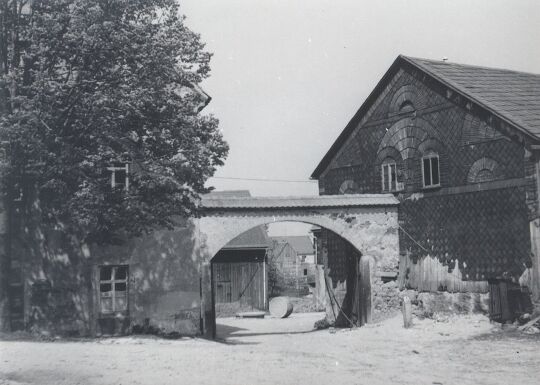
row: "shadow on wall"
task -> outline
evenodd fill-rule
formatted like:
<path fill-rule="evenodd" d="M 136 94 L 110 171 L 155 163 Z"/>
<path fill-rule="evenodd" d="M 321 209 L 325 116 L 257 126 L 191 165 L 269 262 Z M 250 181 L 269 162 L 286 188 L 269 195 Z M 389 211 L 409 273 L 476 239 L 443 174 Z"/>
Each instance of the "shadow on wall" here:
<path fill-rule="evenodd" d="M 201 316 L 200 299 L 200 276 L 198 251 L 195 228 L 192 222 L 187 222 L 185 226 L 172 231 L 157 231 L 148 236 L 129 241 L 125 245 L 103 248 L 92 253 L 96 259 L 96 264 L 116 264 L 129 266 L 129 319 L 132 326 L 144 327 L 149 326 L 163 333 L 179 333 L 183 335 L 192 335 L 200 333 L 200 320 Z M 96 312 L 103 317 L 98 308 Z"/>
<path fill-rule="evenodd" d="M 21 253 L 14 259 L 21 261 L 20 272 L 24 277 L 24 325 L 26 329 L 43 334 L 54 334 L 75 336 L 97 334 L 122 334 L 136 328 L 149 327 L 162 333 L 177 333 L 183 335 L 192 335 L 200 333 L 200 280 L 198 250 L 194 225 L 190 222 L 172 231 L 157 231 L 149 235 L 135 239 L 127 240 L 121 245 L 87 247 L 69 239 L 59 231 L 35 229 L 34 238 L 37 242 L 21 242 L 20 247 L 13 247 Z M 100 269 L 106 266 L 127 266 L 127 306 L 112 312 L 110 307 L 104 308 L 102 297 L 114 295 L 111 291 L 103 294 L 100 283 Z M 121 323 L 111 330 L 99 330 L 103 325 Z M 117 306 L 121 308 L 121 301 L 113 299 Z"/>

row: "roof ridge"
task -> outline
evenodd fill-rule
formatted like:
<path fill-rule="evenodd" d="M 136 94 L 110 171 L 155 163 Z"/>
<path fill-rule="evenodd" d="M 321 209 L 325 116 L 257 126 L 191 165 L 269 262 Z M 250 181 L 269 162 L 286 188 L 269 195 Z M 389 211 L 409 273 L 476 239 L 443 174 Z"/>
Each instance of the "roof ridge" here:
<path fill-rule="evenodd" d="M 401 54 L 399 56 L 405 59 L 416 61 L 415 62 L 419 60 L 424 61 L 431 63 L 441 64 L 448 65 L 455 65 L 472 68 L 478 69 L 493 70 L 504 72 L 508 72 L 536 76 L 540 77 L 539 73 L 528 72 L 526 71 L 514 70 L 505 68 L 482 66 L 455 62 L 440 60 L 428 59 L 426 58 L 414 57 Z"/>

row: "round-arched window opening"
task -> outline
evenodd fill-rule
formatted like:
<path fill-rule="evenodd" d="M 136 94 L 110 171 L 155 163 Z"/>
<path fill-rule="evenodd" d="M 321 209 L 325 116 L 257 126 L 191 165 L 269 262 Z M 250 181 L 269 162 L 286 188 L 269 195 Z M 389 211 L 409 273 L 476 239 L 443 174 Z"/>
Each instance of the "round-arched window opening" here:
<path fill-rule="evenodd" d="M 482 169 L 484 170 L 480 170 L 477 174 L 475 180 L 478 183 L 483 182 L 490 181 L 495 179 L 494 175 L 492 171 L 488 169 Z"/>
<path fill-rule="evenodd" d="M 397 165 L 394 159 L 390 158 L 386 158 L 381 165 L 381 184 L 383 192 L 393 192 L 398 190 L 397 179 Z"/>
<path fill-rule="evenodd" d="M 406 100 L 402 102 L 399 107 L 399 112 L 411 112 L 415 111 L 415 107 L 414 106 L 410 100 Z"/>

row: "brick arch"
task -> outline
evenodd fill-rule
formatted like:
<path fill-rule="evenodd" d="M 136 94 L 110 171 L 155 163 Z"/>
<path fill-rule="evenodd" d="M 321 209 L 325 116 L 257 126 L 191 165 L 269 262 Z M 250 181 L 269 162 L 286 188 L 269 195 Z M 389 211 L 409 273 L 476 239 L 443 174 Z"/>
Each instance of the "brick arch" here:
<path fill-rule="evenodd" d="M 474 162 L 470 168 L 467 177 L 467 183 L 477 183 L 500 179 L 504 176 L 503 172 L 498 162 L 491 158 L 486 157 L 482 157 Z"/>
<path fill-rule="evenodd" d="M 420 94 L 415 86 L 411 84 L 408 84 L 403 86 L 396 90 L 394 94 L 390 103 L 389 110 L 389 114 L 401 112 L 400 111 L 403 104 L 408 103 L 411 105 L 413 110 L 417 109 L 419 103 L 418 99 Z"/>
<path fill-rule="evenodd" d="M 462 145 L 472 144 L 474 143 L 483 142 L 487 140 L 490 140 L 503 138 L 503 135 L 478 117 L 471 114 L 467 114 L 464 121 L 462 133 Z"/>
<path fill-rule="evenodd" d="M 394 147 L 385 147 L 381 149 L 380 149 L 377 155 L 377 157 L 376 161 L 377 167 L 379 167 L 385 159 L 389 158 L 393 159 L 397 164 L 401 159 L 402 161 L 401 153 Z"/>
<path fill-rule="evenodd" d="M 340 186 L 339 191 L 340 194 L 349 194 L 358 193 L 358 187 L 357 183 L 352 180 L 348 179 L 343 182 Z"/>
<path fill-rule="evenodd" d="M 400 120 L 388 129 L 379 145 L 377 158 L 379 159 L 379 153 L 388 147 L 393 147 L 399 152 L 402 159 L 405 160 L 418 156 L 419 146 L 428 139 L 435 139 L 442 143 L 441 136 L 439 132 L 426 120 L 419 118 L 408 117 Z"/>

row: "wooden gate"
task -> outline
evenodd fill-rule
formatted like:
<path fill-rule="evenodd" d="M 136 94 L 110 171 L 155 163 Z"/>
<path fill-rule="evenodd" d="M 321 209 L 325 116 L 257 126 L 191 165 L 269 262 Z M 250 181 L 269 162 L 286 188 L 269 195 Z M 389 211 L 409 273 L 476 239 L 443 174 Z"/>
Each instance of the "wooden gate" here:
<path fill-rule="evenodd" d="M 212 264 L 214 283 L 215 303 L 218 304 L 238 302 L 241 306 L 248 306 L 255 309 L 264 310 L 266 305 L 265 276 L 265 269 L 264 262 L 221 262 Z"/>

